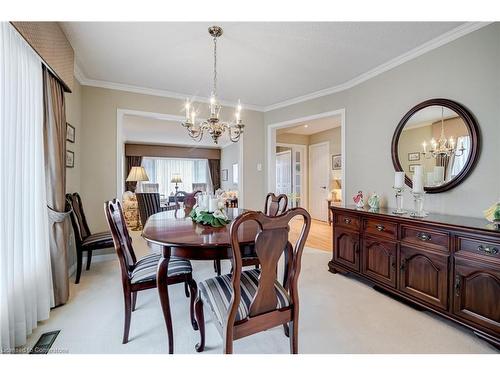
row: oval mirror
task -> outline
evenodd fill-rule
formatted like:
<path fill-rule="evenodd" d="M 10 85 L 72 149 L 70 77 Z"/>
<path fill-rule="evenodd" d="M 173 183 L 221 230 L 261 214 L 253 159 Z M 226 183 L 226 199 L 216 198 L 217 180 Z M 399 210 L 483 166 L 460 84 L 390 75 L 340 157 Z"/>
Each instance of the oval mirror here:
<path fill-rule="evenodd" d="M 406 173 L 406 184 L 411 187 L 413 174 L 418 169 L 423 172 L 424 190 L 428 193 L 436 193 L 448 190 L 458 185 L 471 171 L 478 158 L 479 150 L 479 131 L 477 123 L 471 113 L 464 107 L 458 103 L 447 99 L 431 99 L 419 104 L 413 108 L 402 118 L 395 131 L 392 142 L 392 158 L 395 169 Z"/>

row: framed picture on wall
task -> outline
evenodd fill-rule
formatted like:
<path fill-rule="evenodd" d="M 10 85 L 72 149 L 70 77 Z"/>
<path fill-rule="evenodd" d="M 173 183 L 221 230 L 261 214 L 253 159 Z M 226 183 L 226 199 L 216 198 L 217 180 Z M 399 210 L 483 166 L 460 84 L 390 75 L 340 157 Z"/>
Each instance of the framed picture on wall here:
<path fill-rule="evenodd" d="M 341 156 L 342 155 L 338 154 L 336 155 L 332 155 L 332 170 L 341 170 L 342 167 Z"/>
<path fill-rule="evenodd" d="M 222 169 L 221 173 L 221 177 L 222 181 L 228 181 L 228 169 Z"/>
<path fill-rule="evenodd" d="M 66 150 L 66 168 L 74 168 L 74 152 L 70 150 Z"/>
<path fill-rule="evenodd" d="M 414 173 L 415 169 L 415 167 L 421 165 L 419 164 L 409 164 L 409 171 L 410 173 Z"/>
<path fill-rule="evenodd" d="M 413 153 L 408 153 L 408 161 L 419 161 L 420 159 L 420 153 L 418 152 L 411 152 Z"/>
<path fill-rule="evenodd" d="M 75 137 L 76 137 L 75 133 L 75 129 L 71 124 L 67 123 L 66 124 L 66 140 L 72 143 L 75 143 Z"/>

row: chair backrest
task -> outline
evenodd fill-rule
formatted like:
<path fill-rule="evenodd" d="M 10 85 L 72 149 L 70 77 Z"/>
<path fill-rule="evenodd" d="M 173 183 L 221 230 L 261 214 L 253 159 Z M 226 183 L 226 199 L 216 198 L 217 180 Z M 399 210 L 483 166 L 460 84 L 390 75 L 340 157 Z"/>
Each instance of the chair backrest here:
<path fill-rule="evenodd" d="M 86 238 L 91 234 L 84 212 L 82 203 L 80 195 L 76 192 L 66 194 L 66 211 L 72 210 L 71 216 L 71 221 L 77 246 L 79 246 L 83 241 Z"/>
<path fill-rule="evenodd" d="M 115 249 L 119 258 L 122 275 L 122 280 L 128 280 L 130 271 L 131 271 L 137 260 L 132 245 L 132 241 L 127 228 L 120 202 L 114 198 L 112 201 L 105 202 L 104 209 L 107 222 L 112 235 Z"/>
<path fill-rule="evenodd" d="M 241 298 L 240 285 L 240 280 L 242 269 L 242 258 L 238 236 L 238 232 L 241 226 L 251 221 L 256 222 L 259 228 L 255 241 L 255 251 L 259 260 L 261 270 L 256 293 L 250 305 L 249 313 L 250 317 L 276 310 L 278 302 L 274 284 L 277 280 L 277 264 L 284 251 L 289 251 L 288 280 L 291 301 L 291 305 L 298 304 L 298 296 L 297 283 L 301 265 L 301 258 L 306 239 L 310 229 L 311 219 L 309 214 L 304 208 L 294 208 L 281 215 L 272 217 L 260 212 L 251 211 L 243 213 L 232 222 L 230 229 L 230 237 L 232 248 L 232 262 L 233 270 L 231 282 L 233 287 L 234 297 L 230 303 L 227 323 L 233 325 Z M 289 223 L 295 216 L 303 216 L 303 223 L 300 235 L 294 246 L 288 241 L 289 231 Z"/>
<path fill-rule="evenodd" d="M 287 210 L 288 202 L 288 198 L 285 194 L 281 194 L 277 196 L 273 193 L 268 193 L 266 197 L 265 204 L 264 213 L 268 216 L 277 216 L 283 214 Z"/>
<path fill-rule="evenodd" d="M 159 183 L 142 183 L 141 186 L 141 192 L 144 193 L 159 193 Z"/>
<path fill-rule="evenodd" d="M 159 193 L 136 193 L 140 219 L 142 226 L 144 227 L 148 218 L 152 215 L 161 211 L 160 197 Z"/>
<path fill-rule="evenodd" d="M 185 210 L 189 210 L 189 211 L 193 208 L 196 203 L 196 195 L 202 193 L 201 191 L 195 191 L 191 193 L 188 193 L 184 191 L 179 191 L 175 194 L 174 198 L 175 206 L 179 207 L 179 202 L 183 202 L 184 208 Z"/>

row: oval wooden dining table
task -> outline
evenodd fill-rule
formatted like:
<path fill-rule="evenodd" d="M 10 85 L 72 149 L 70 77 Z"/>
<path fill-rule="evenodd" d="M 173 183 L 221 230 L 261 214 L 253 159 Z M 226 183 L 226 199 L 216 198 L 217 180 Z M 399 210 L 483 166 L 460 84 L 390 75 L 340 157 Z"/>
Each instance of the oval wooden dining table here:
<path fill-rule="evenodd" d="M 163 280 L 163 282 L 157 282 L 157 286 L 168 335 L 169 354 L 173 354 L 174 347 L 172 322 L 169 305 L 168 286 L 164 281 L 167 277 L 168 264 L 170 257 L 174 256 L 192 260 L 211 260 L 230 259 L 232 254 L 229 231 L 230 223 L 223 227 L 217 228 L 193 222 L 183 209 L 172 211 L 166 211 L 151 215 L 148 219 L 142 233 L 142 237 L 149 243 L 160 247 L 162 255 L 157 272 L 157 280 Z M 243 245 L 250 245 L 254 243 L 258 230 L 258 224 L 252 221 L 242 224 L 239 230 L 239 242 Z M 230 208 L 226 211 L 228 217 L 231 221 L 246 210 L 235 208 Z"/>

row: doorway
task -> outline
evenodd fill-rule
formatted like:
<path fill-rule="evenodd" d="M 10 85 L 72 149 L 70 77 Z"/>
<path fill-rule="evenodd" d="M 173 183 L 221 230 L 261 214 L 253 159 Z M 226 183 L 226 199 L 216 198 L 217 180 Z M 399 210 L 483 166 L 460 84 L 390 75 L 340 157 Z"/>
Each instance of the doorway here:
<path fill-rule="evenodd" d="M 318 220 L 326 222 L 328 219 L 328 197 L 330 181 L 330 170 L 329 159 L 330 151 L 328 141 L 309 145 L 309 212 L 312 218 Z"/>

